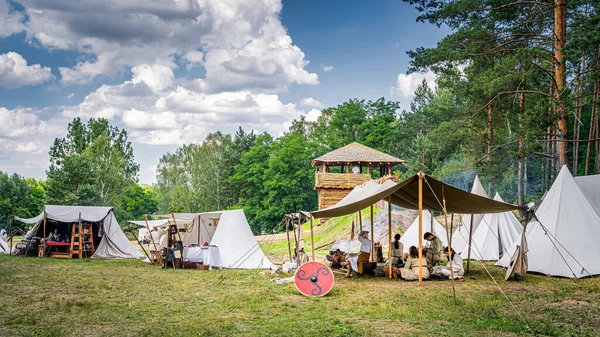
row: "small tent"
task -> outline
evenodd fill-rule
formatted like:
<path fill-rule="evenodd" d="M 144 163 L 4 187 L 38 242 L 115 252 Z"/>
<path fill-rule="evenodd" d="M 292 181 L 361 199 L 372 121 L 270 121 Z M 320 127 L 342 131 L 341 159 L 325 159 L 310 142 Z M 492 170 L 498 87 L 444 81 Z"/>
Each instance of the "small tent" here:
<path fill-rule="evenodd" d="M 467 247 L 469 238 L 469 232 L 471 224 L 471 217 L 473 222 L 473 232 L 475 232 L 482 220 L 485 214 L 467 214 L 463 216 L 463 217 L 457 229 L 453 234 L 451 240 L 451 246 L 457 253 L 461 253 Z M 486 192 L 477 175 L 476 175 L 472 189 L 471 193 L 484 197 L 488 197 L 487 192 Z"/>
<path fill-rule="evenodd" d="M 114 215 L 113 207 L 75 206 L 67 206 L 45 205 L 45 211 L 36 217 L 32 218 L 25 218 L 15 217 L 15 220 L 28 224 L 34 224 L 34 226 L 24 239 L 30 241 L 36 241 L 43 238 L 55 229 L 66 234 L 70 233 L 71 225 L 80 221 L 94 224 L 92 228 L 95 251 L 92 257 L 105 258 L 139 258 L 143 257 L 142 252 L 135 247 L 127 238 L 121 229 Z M 15 250 L 16 253 L 22 255 L 34 253 L 31 251 L 23 251 L 27 249 L 25 248 Z M 46 221 L 46 233 L 44 233 L 44 218 Z"/>
<path fill-rule="evenodd" d="M 499 260 L 501 252 L 503 253 L 509 249 L 515 241 L 519 240 L 523 227 L 512 212 L 486 214 L 473 234 L 472 241 L 471 259 L 489 261 L 495 261 Z M 469 251 L 468 247 L 462 250 L 461 257 L 467 259 Z M 493 200 L 504 202 L 504 201 L 497 192 Z"/>
<path fill-rule="evenodd" d="M 423 214 L 423 233 L 430 232 L 437 236 L 442 242 L 447 247 L 447 233 L 445 229 L 432 215 L 430 211 L 424 210 L 422 214 Z M 419 237 L 419 220 L 418 216 L 409 227 L 405 233 L 401 236 L 400 241 L 403 245 L 403 249 L 406 254 L 408 252 L 410 247 L 413 246 L 418 247 L 420 242 L 424 241 L 423 237 Z"/>
<path fill-rule="evenodd" d="M 596 208 L 596 209 L 600 211 L 600 175 L 590 175 L 588 176 L 579 176 L 574 178 L 579 187 L 583 193 L 587 196 L 589 200 Z"/>
<path fill-rule="evenodd" d="M 528 247 L 528 271 L 538 272 L 551 276 L 560 276 L 572 278 L 578 278 L 600 274 L 600 244 L 600 213 L 581 190 L 566 166 L 563 166 L 555 181 L 537 210 L 536 215 L 539 221 L 532 221 L 526 227 L 526 238 Z M 520 240 L 518 240 L 500 260 L 497 265 L 507 268 Z"/>
<path fill-rule="evenodd" d="M 171 215 L 159 215 L 159 217 L 174 217 L 180 230 L 181 240 L 184 246 L 193 245 L 203 246 L 208 245 L 217 247 L 221 258 L 220 265 L 213 265 L 217 267 L 245 269 L 268 269 L 273 265 L 265 255 L 253 234 L 246 218 L 244 211 L 240 209 L 216 212 L 194 213 L 175 213 Z M 159 248 L 167 247 L 167 235 L 162 236 Z"/>

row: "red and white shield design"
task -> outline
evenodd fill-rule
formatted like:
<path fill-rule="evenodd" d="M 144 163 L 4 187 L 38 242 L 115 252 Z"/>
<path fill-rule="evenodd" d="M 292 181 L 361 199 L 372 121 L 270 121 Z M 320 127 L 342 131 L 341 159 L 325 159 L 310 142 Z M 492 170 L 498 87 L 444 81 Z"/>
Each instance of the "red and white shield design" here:
<path fill-rule="evenodd" d="M 317 262 L 307 262 L 297 269 L 294 279 L 295 285 L 299 292 L 300 292 L 304 295 L 311 297 L 318 297 L 326 295 L 333 287 L 334 281 L 334 276 L 331 270 L 324 264 Z"/>

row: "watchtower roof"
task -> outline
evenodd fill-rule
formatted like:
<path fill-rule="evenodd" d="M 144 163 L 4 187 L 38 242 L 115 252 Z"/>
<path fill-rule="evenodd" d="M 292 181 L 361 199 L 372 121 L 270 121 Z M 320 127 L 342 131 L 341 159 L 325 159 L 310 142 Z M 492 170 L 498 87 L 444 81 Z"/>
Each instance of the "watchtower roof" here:
<path fill-rule="evenodd" d="M 359 163 L 373 166 L 387 163 L 395 165 L 404 163 L 404 160 L 402 160 L 382 152 L 361 144 L 354 142 L 325 154 L 317 158 L 312 161 L 312 166 L 318 166 L 323 164 L 352 163 Z"/>

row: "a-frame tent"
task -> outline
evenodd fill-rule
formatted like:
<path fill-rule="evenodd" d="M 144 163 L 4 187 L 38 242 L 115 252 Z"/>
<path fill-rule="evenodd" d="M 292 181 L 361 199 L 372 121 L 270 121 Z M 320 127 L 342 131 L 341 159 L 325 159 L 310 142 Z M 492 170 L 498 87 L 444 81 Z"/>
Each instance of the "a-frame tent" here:
<path fill-rule="evenodd" d="M 523 227 L 512 212 L 485 214 L 478 228 L 474 231 L 472 239 L 471 259 L 489 261 L 498 261 L 500 258 L 500 252 L 504 253 L 507 250 L 512 246 L 514 242 L 520 239 Z M 469 246 L 461 252 L 461 257 L 465 259 L 468 257 Z M 493 200 L 504 202 L 504 201 L 497 192 Z"/>
<path fill-rule="evenodd" d="M 423 227 L 423 232 L 430 232 L 437 236 L 442 242 L 444 246 L 447 246 L 447 232 L 445 228 L 433 217 L 430 211 L 422 211 L 423 217 L 422 221 Z M 413 246 L 418 247 L 420 242 L 422 245 L 424 238 L 419 236 L 419 217 L 417 216 L 413 222 L 409 227 L 405 233 L 401 236 L 400 241 L 403 245 L 403 250 L 406 254 L 408 252 L 410 247 Z"/>
<path fill-rule="evenodd" d="M 574 178 L 579 187 L 582 191 L 588 198 L 591 203 L 596 207 L 596 209 L 600 211 L 600 175 L 590 175 L 588 176 L 579 176 Z"/>
<path fill-rule="evenodd" d="M 25 218 L 15 217 L 15 220 L 34 225 L 33 229 L 29 232 L 25 238 L 27 240 L 31 240 L 35 238 L 45 238 L 54 228 L 66 230 L 73 224 L 80 222 L 93 223 L 93 233 L 92 238 L 96 248 L 92 257 L 105 258 L 128 258 L 135 259 L 144 257 L 143 253 L 134 246 L 127 238 L 121 229 L 114 215 L 113 207 L 79 206 L 68 206 L 46 205 L 43 212 L 35 218 Z M 16 248 L 15 253 L 21 254 L 20 250 Z M 24 254 L 33 252 L 22 252 Z"/>
<path fill-rule="evenodd" d="M 468 245 L 471 223 L 472 222 L 473 233 L 477 230 L 485 214 L 465 214 L 462 218 L 456 231 L 452 234 L 451 243 L 454 250 L 458 253 L 463 252 Z M 484 197 L 488 197 L 488 195 L 480 181 L 479 177 L 476 174 L 474 181 L 471 191 L 471 193 Z"/>
<path fill-rule="evenodd" d="M 559 276 L 571 278 L 578 278 L 600 274 L 600 217 L 600 213 L 592 204 L 580 188 L 566 166 L 563 166 L 560 172 L 545 198 L 535 213 L 539 221 L 532 221 L 526 227 L 525 235 L 528 247 L 528 271 L 541 273 L 551 276 Z M 496 265 L 508 267 L 520 241 L 518 241 L 509 250 Z"/>

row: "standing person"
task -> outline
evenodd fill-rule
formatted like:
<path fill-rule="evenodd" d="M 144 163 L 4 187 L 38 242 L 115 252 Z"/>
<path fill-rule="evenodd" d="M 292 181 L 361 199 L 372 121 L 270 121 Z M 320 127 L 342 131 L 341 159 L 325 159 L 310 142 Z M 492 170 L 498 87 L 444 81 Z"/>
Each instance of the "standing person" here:
<path fill-rule="evenodd" d="M 402 265 L 404 264 L 403 257 L 403 244 L 399 241 L 401 237 L 399 233 L 394 236 L 394 240 L 392 244 L 392 266 L 397 265 Z"/>
<path fill-rule="evenodd" d="M 427 250 L 426 254 L 427 266 L 430 271 L 431 271 L 433 267 L 437 265 L 442 261 L 444 254 L 443 249 L 443 245 L 440 239 L 436 236 L 429 232 L 424 233 L 424 239 L 430 242 L 430 246 Z"/>
<path fill-rule="evenodd" d="M 433 267 L 432 275 L 440 276 L 445 277 L 451 278 L 452 274 L 450 268 L 454 269 L 453 270 L 455 280 L 456 279 L 460 279 L 464 277 L 464 271 L 463 260 L 460 255 L 455 253 L 454 249 L 452 249 L 449 255 L 447 249 L 445 249 L 446 254 L 448 257 L 448 262 L 446 266 L 437 266 Z"/>
<path fill-rule="evenodd" d="M 423 266 L 422 275 L 423 279 L 428 279 L 430 276 L 429 270 L 427 268 L 427 261 L 424 256 L 420 262 L 418 256 L 419 254 L 418 249 L 414 246 L 409 247 L 409 256 L 403 268 L 400 269 L 400 275 L 402 279 L 410 281 L 418 280 L 419 266 L 421 265 Z"/>

